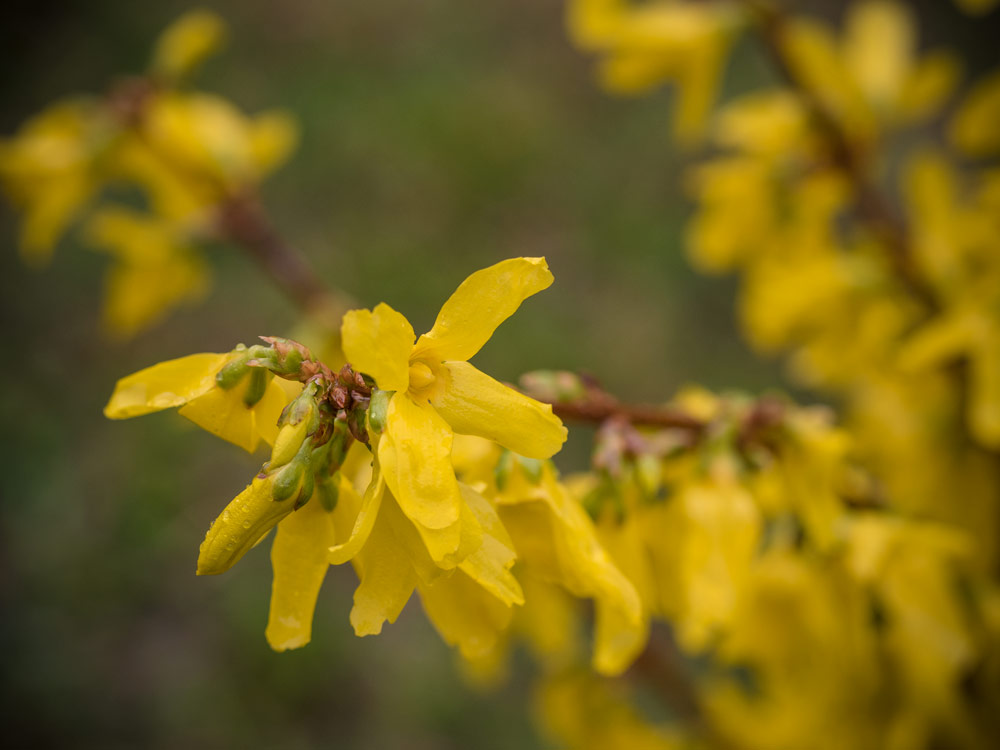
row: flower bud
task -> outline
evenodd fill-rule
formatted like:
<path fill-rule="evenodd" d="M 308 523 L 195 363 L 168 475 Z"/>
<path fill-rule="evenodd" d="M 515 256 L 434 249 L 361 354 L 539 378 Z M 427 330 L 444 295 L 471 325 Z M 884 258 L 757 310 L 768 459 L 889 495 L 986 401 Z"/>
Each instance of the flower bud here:
<path fill-rule="evenodd" d="M 236 350 L 237 356 L 222 367 L 216 376 L 216 381 L 219 387 L 225 390 L 229 390 L 236 386 L 243 378 L 247 374 L 248 368 L 247 362 L 249 355 L 245 349 L 241 350 Z"/>
<path fill-rule="evenodd" d="M 297 424 L 285 423 L 279 430 L 272 451 L 269 468 L 273 470 L 288 464 L 297 454 L 308 435 L 311 419 L 301 419 Z"/>
<path fill-rule="evenodd" d="M 264 396 L 268 383 L 270 373 L 260 368 L 250 368 L 250 378 L 247 389 L 243 396 L 244 404 L 249 408 L 257 404 Z"/>
<path fill-rule="evenodd" d="M 280 470 L 274 477 L 272 492 L 272 499 L 277 502 L 282 502 L 294 497 L 296 498 L 300 492 L 304 483 L 307 467 L 305 461 L 293 461 Z"/>
<path fill-rule="evenodd" d="M 375 389 L 372 393 L 368 411 L 368 422 L 370 427 L 377 435 L 384 431 L 389 403 L 395 392 Z"/>
<path fill-rule="evenodd" d="M 307 465 L 302 477 L 302 482 L 298 492 L 294 499 L 293 505 L 295 510 L 297 510 L 306 504 L 312 498 L 316 483 L 315 476 L 311 468 Z"/>
<path fill-rule="evenodd" d="M 275 502 L 272 498 L 273 478 L 257 478 L 226 507 L 210 528 L 201 546 L 197 566 L 197 575 L 213 575 L 225 572 L 234 564 L 272 528 L 295 508 L 292 503 Z"/>
<path fill-rule="evenodd" d="M 315 493 L 326 511 L 331 513 L 335 509 L 339 498 L 339 479 L 340 475 L 339 472 L 331 476 L 327 476 L 317 480 L 315 488 Z"/>

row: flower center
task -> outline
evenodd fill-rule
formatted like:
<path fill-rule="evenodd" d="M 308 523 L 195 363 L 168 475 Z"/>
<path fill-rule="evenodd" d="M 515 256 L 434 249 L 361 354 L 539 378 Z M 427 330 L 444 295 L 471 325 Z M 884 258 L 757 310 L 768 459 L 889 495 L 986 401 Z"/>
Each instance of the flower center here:
<path fill-rule="evenodd" d="M 425 389 L 434 383 L 435 377 L 431 369 L 425 364 L 421 362 L 412 362 L 409 367 L 409 385 L 411 390 L 418 391 Z"/>

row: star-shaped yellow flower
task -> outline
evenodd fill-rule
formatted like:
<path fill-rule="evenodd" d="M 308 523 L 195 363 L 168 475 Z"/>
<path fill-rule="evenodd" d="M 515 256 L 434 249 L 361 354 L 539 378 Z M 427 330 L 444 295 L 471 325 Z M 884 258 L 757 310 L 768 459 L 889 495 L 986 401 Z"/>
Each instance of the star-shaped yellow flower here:
<path fill-rule="evenodd" d="M 548 287 L 554 280 L 543 258 L 511 258 L 470 275 L 444 304 L 431 331 L 417 339 L 407 319 L 384 303 L 372 309 L 347 312 L 342 323 L 343 350 L 354 368 L 372 377 L 380 390 L 394 392 L 387 406 L 384 430 L 376 447 L 385 482 L 405 514 L 416 526 L 433 560 L 444 568 L 459 564 L 463 501 L 451 462 L 453 433 L 470 434 L 488 438 L 522 455 L 545 459 L 558 451 L 566 438 L 566 430 L 549 405 L 534 401 L 488 376 L 467 362 L 527 297 Z"/>

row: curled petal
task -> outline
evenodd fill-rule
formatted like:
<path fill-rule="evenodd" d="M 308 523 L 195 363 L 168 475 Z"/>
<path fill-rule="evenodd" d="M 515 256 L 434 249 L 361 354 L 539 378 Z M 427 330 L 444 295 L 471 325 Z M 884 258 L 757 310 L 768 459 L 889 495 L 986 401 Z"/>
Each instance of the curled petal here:
<path fill-rule="evenodd" d="M 455 432 L 488 438 L 521 455 L 542 459 L 550 457 L 560 450 L 567 437 L 567 431 L 558 417 L 553 414 L 551 405 L 536 401 L 500 383 L 466 362 L 451 361 L 443 364 L 441 370 L 447 374 L 445 386 L 437 390 L 430 402 Z"/>
<path fill-rule="evenodd" d="M 391 506 L 396 504 L 388 497 L 365 547 L 354 561 L 361 582 L 354 594 L 354 605 L 350 614 L 350 620 L 357 636 L 380 634 L 384 621 L 394 622 L 411 595 L 417 583 L 416 569 L 410 557 L 408 547 L 399 537 L 389 518 Z"/>
<path fill-rule="evenodd" d="M 517 560 L 513 545 L 494 508 L 483 496 L 466 485 L 460 485 L 464 502 L 475 516 L 483 532 L 481 545 L 460 563 L 459 569 L 507 606 L 524 604 L 524 595 L 518 582 L 509 570 Z"/>
<path fill-rule="evenodd" d="M 277 652 L 304 646 L 310 641 L 313 616 L 318 594 L 329 565 L 328 550 L 334 541 L 334 526 L 332 516 L 315 498 L 303 507 L 287 516 L 278 525 L 271 551 L 273 578 L 268 624 L 265 633 L 269 645 Z"/>
<path fill-rule="evenodd" d="M 361 309 L 348 311 L 344 316 L 341 329 L 343 352 L 355 369 L 373 377 L 381 390 L 405 390 L 409 383 L 409 359 L 415 336 L 411 326 L 404 316 L 382 302 L 372 310 Z"/>
<path fill-rule="evenodd" d="M 516 311 L 523 300 L 551 285 L 553 277 L 544 258 L 512 258 L 474 273 L 465 280 L 444 304 L 430 332 L 420 336 L 413 353 L 414 359 L 423 357 L 440 361 L 469 359 L 486 343 L 499 325 Z"/>
<path fill-rule="evenodd" d="M 112 419 L 124 419 L 183 405 L 207 393 L 216 385 L 215 376 L 229 358 L 230 354 L 201 353 L 163 362 L 144 369 L 119 380 L 104 411 L 105 416 Z"/>
<path fill-rule="evenodd" d="M 463 656 L 468 659 L 482 658 L 494 649 L 500 636 L 509 626 L 513 612 L 512 608 L 490 595 L 461 570 L 432 584 L 419 586 L 421 601 L 426 614 L 445 641 L 451 645 L 458 646 Z"/>
<path fill-rule="evenodd" d="M 349 538 L 341 544 L 329 547 L 328 553 L 330 565 L 341 564 L 355 557 L 368 540 L 379 512 L 386 486 L 383 473 L 377 467 L 364 496 L 359 503 L 359 511 Z M 349 481 L 340 481 L 339 492 L 356 494 Z"/>

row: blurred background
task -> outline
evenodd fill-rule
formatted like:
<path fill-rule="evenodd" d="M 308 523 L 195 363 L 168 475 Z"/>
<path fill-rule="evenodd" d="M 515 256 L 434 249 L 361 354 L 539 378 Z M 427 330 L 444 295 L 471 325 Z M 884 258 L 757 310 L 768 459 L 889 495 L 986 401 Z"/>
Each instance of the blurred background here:
<path fill-rule="evenodd" d="M 108 423 L 100 412 L 117 378 L 155 362 L 197 351 L 225 351 L 260 334 L 287 335 L 295 324 L 295 310 L 234 247 L 210 250 L 215 284 L 205 303 L 184 309 L 130 343 L 111 343 L 100 332 L 99 295 L 106 258 L 66 239 L 49 269 L 30 272 L 16 257 L 16 219 L 6 203 L 0 209 L 0 308 L 5 326 L 5 365 L 0 371 L 3 462 L 0 519 L 0 635 L 4 648 L 0 685 L 5 744 L 11 747 L 165 747 L 526 748 L 547 746 L 532 725 L 528 674 L 516 664 L 511 684 L 491 693 L 469 688 L 452 655 L 426 622 L 416 601 L 378 638 L 356 639 L 347 620 L 355 579 L 349 568 L 331 569 L 317 611 L 312 645 L 294 653 L 272 654 L 263 637 L 271 583 L 266 544 L 222 578 L 195 578 L 196 551 L 210 522 L 266 457 L 246 455 L 170 413 L 123 423 Z M 295 158 L 264 185 L 264 197 L 281 232 L 308 255 L 326 279 L 368 306 L 385 300 L 425 331 L 448 294 L 469 272 L 510 256 L 546 255 L 557 284 L 522 307 L 475 360 L 481 368 L 503 380 L 542 367 L 588 371 L 629 400 L 665 399 L 686 382 L 753 391 L 788 386 L 777 363 L 756 359 L 738 337 L 732 280 L 700 277 L 689 269 L 681 247 L 687 207 L 681 175 L 687 156 L 672 149 L 669 137 L 670 93 L 634 100 L 609 97 L 594 84 L 591 62 L 568 44 L 559 0 L 511 0 L 477 3 L 436 0 L 230 0 L 206 4 L 232 24 L 229 47 L 198 76 L 198 87 L 223 94 L 249 112 L 282 106 L 299 118 L 303 137 Z M 156 33 L 192 4 L 175 2 L 8 0 L 0 36 L 0 133 L 10 135 L 24 119 L 65 94 L 102 91 L 114 76 L 144 69 Z M 950 4 L 928 0 L 920 4 L 923 43 L 959 46 L 973 70 L 996 64 L 997 22 L 969 23 Z M 749 90 L 773 75 L 750 38 L 738 47 L 725 84 L 730 91 Z M 587 460 L 587 434 L 573 438 L 563 469 L 579 468 Z M 799 3 L 835 19 L 842 2 Z"/>

